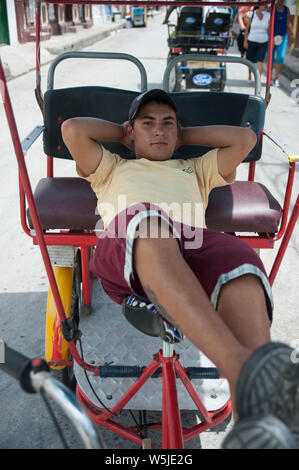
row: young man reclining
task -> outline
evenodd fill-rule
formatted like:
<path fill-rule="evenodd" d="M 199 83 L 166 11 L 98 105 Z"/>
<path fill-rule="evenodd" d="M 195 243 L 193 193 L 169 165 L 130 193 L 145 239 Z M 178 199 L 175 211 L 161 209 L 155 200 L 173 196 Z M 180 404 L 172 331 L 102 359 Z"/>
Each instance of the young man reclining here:
<path fill-rule="evenodd" d="M 76 163 L 78 174 L 89 181 L 98 198 L 98 208 L 104 222 L 105 231 L 100 237 L 91 265 L 92 269 L 101 281 L 105 292 L 120 305 L 125 295 L 132 294 L 149 299 L 167 320 L 178 327 L 189 340 L 209 358 L 229 381 L 235 419 L 257 414 L 273 413 L 289 426 L 298 407 L 299 386 L 299 365 L 291 362 L 291 347 L 270 341 L 270 325 L 272 318 L 272 299 L 270 286 L 261 260 L 247 244 L 235 237 L 204 228 L 204 219 L 198 217 L 198 208 L 202 203 L 204 213 L 211 189 L 233 182 L 236 168 L 256 144 L 256 135 L 249 129 L 230 126 L 216 126 L 184 128 L 179 123 L 175 104 L 169 95 L 161 90 L 152 90 L 136 97 L 129 110 L 129 120 L 121 125 L 94 118 L 79 117 L 65 121 L 62 126 L 63 139 Z M 183 145 L 200 145 L 214 148 L 202 157 L 185 160 L 171 159 L 175 149 Z M 105 149 L 105 141 L 117 141 L 135 151 L 136 160 L 125 160 Z M 183 212 L 187 203 L 192 209 L 187 218 Z M 176 203 L 182 210 L 171 210 L 171 203 Z M 119 208 L 120 197 L 124 206 Z"/>

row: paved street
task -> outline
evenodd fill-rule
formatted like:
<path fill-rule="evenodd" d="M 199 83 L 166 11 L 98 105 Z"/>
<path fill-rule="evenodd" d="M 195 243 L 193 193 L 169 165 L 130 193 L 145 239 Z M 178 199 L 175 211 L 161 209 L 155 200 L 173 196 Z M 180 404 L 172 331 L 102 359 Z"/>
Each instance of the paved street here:
<path fill-rule="evenodd" d="M 0 213 L 2 230 L 0 234 L 1 251 L 0 256 L 0 335 L 10 346 L 31 357 L 44 355 L 44 323 L 48 285 L 47 278 L 38 247 L 33 247 L 28 237 L 23 233 L 19 219 L 18 172 L 4 112 L 0 103 Z M 12 378 L 0 374 L 0 381 L 0 449 L 35 448 L 46 448 L 53 449 L 62 446 L 39 397 L 24 394 Z M 162 14 L 149 19 L 147 28 L 123 29 L 87 48 L 88 51 L 106 51 L 130 53 L 142 61 L 148 74 L 149 88 L 160 87 L 168 53 L 167 42 L 167 27 L 162 25 Z M 297 224 L 273 288 L 275 306 L 272 338 L 292 344 L 299 341 L 299 328 L 298 313 L 299 298 L 298 283 L 299 265 L 298 261 L 299 241 Z M 138 70 L 121 60 L 116 64 L 111 61 L 77 60 L 71 59 L 57 66 L 55 87 L 77 86 L 86 84 L 111 86 L 132 90 L 139 89 Z M 274 88 L 267 114 L 265 128 L 270 129 L 299 154 L 298 130 L 299 126 L 299 92 L 295 100 L 282 88 Z M 34 97 L 35 73 L 31 72 L 8 83 L 9 90 L 21 139 L 25 138 L 34 126 L 42 123 L 42 117 Z M 288 159 L 265 138 L 262 161 L 257 164 L 256 180 L 265 184 L 282 205 L 288 172 Z M 33 188 L 46 171 L 46 159 L 43 154 L 41 138 L 32 148 L 26 158 Z M 226 91 L 243 92 L 253 92 L 253 87 L 247 84 L 247 68 L 238 64 L 229 64 Z M 187 448 L 219 449 L 226 432 L 206 432 L 187 443 Z M 109 448 L 137 448 L 131 444 L 105 430 L 103 435 Z M 55 175 L 68 176 L 75 175 L 74 165 L 68 161 L 56 161 L 55 166 Z M 79 439 L 64 418 L 59 417 L 71 448 L 80 447 Z M 260 253 L 269 273 L 279 245 L 279 241 L 273 250 Z M 238 170 L 238 179 L 247 179 L 247 165 L 242 165 Z M 292 208 L 298 193 L 298 169 L 291 203 Z M 48 64 L 42 68 L 42 84 L 45 91 Z M 231 48 L 230 55 L 237 55 L 237 49 Z M 265 76 L 262 80 L 262 94 L 265 89 Z M 192 419 L 187 412 L 186 420 Z"/>

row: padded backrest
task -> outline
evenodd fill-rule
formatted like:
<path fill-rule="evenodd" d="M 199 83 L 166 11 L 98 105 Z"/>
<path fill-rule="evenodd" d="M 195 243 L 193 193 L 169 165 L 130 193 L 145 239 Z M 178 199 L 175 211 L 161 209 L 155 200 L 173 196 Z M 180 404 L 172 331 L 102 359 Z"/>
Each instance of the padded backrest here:
<path fill-rule="evenodd" d="M 177 26 L 177 31 L 190 32 L 196 32 L 200 33 L 201 27 L 202 26 L 203 12 L 202 7 L 191 6 L 189 7 L 183 7 L 180 12 L 178 19 Z"/>
<path fill-rule="evenodd" d="M 100 118 L 119 123 L 126 121 L 128 116 L 128 112 L 131 102 L 139 93 L 131 91 L 104 87 L 78 87 L 46 91 L 44 98 L 44 150 L 47 155 L 58 158 L 70 159 L 72 158 L 63 142 L 61 134 L 61 123 L 69 118 L 84 116 Z M 170 93 L 177 105 L 179 118 L 183 126 L 230 125 L 249 127 L 259 136 L 264 125 L 265 113 L 265 102 L 263 98 L 252 95 L 234 93 L 197 91 L 193 92 Z M 184 146 L 179 149 L 172 158 L 187 158 L 198 157 L 207 152 L 210 148 L 198 146 Z M 104 146 L 111 151 L 119 154 L 124 158 L 135 158 L 135 154 L 119 143 L 113 143 L 106 142 Z M 261 141 L 259 140 L 256 146 L 244 161 L 257 161 L 261 156 Z"/>
<path fill-rule="evenodd" d="M 47 155 L 58 158 L 71 159 L 72 158 L 62 139 L 61 132 L 61 125 L 63 121 L 73 117 L 92 117 L 104 119 L 118 123 L 122 123 L 128 119 L 128 111 L 132 100 L 140 93 L 136 92 L 105 87 L 99 87 L 89 86 L 87 87 L 77 87 L 64 89 L 50 90 L 45 93 L 44 98 L 44 123 L 45 127 L 44 136 L 44 150 Z M 117 143 L 106 143 L 105 146 L 114 153 L 118 153 L 124 158 L 135 158 L 135 155 L 125 147 Z"/>

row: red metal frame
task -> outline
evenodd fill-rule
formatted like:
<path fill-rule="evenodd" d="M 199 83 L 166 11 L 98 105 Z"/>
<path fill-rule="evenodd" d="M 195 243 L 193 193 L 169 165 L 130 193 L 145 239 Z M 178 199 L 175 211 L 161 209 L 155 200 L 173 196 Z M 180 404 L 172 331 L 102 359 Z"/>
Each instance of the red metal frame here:
<path fill-rule="evenodd" d="M 164 357 L 161 349 L 153 358 L 152 362 L 146 367 L 142 374 L 132 385 L 117 403 L 109 410 L 97 407 L 77 385 L 76 393 L 78 401 L 82 404 L 92 420 L 106 428 L 113 431 L 138 445 L 142 446 L 142 440 L 137 426 L 128 428 L 111 421 L 112 417 L 119 414 L 143 385 L 150 379 L 160 366 L 162 366 L 162 422 L 147 426 L 147 430 L 162 429 L 162 449 L 183 449 L 186 441 L 222 422 L 231 412 L 232 408 L 230 399 L 219 409 L 212 411 L 207 410 L 191 382 L 175 351 L 171 357 Z M 176 383 L 176 373 L 182 382 L 193 401 L 200 414 L 204 418 L 202 422 L 190 428 L 183 428 L 181 422 Z"/>
<path fill-rule="evenodd" d="M 143 441 L 137 432 L 137 428 L 125 428 L 113 422 L 110 418 L 121 411 L 131 398 L 161 364 L 162 366 L 163 401 L 162 424 L 152 426 L 162 430 L 162 442 L 163 448 L 182 448 L 185 441 L 217 424 L 227 417 L 231 411 L 231 404 L 230 399 L 221 409 L 211 412 L 207 411 L 175 354 L 171 357 L 164 358 L 160 351 L 146 369 L 142 375 L 129 389 L 118 403 L 109 411 L 96 407 L 94 403 L 90 402 L 81 389 L 77 386 L 77 398 L 94 421 L 141 446 Z M 97 244 L 98 238 L 94 233 L 76 233 L 65 232 L 57 233 L 43 233 L 35 204 L 13 111 L 0 58 L 0 89 L 19 168 L 20 204 L 21 223 L 25 233 L 32 238 L 34 244 L 39 245 L 61 323 L 66 320 L 65 314 L 47 250 L 47 245 L 73 245 L 81 249 L 84 304 L 90 304 L 90 282 L 88 264 L 91 248 Z M 283 214 L 278 235 L 268 234 L 262 237 L 239 237 L 254 248 L 273 248 L 275 242 L 283 237 L 281 245 L 273 265 L 270 275 L 270 282 L 273 284 L 297 219 L 299 211 L 299 202 L 297 201 L 288 224 L 287 220 L 295 170 L 295 162 L 290 162 L 288 182 L 284 201 Z M 181 425 L 176 388 L 176 374 L 181 379 L 199 411 L 204 418 L 203 422 L 190 429 L 184 429 Z M 260 6 L 271 3 L 270 39 L 269 46 L 267 82 L 266 89 L 266 100 L 269 94 L 271 75 L 275 0 L 258 2 Z M 36 0 L 36 70 L 37 96 L 40 89 L 40 1 Z M 69 347 L 74 361 L 79 365 L 98 376 L 98 367 L 87 363 L 80 357 L 74 342 L 70 340 Z M 143 5 L 185 5 L 184 1 L 148 1 L 144 0 Z M 73 4 L 86 4 L 86 1 L 59 0 L 48 0 L 48 3 Z M 47 177 L 53 177 L 53 157 L 47 156 Z M 34 227 L 34 232 L 28 227 L 26 216 L 26 201 L 27 201 Z M 255 163 L 249 165 L 248 180 L 254 181 Z M 235 2 L 220 2 L 213 2 L 213 6 L 218 5 L 236 6 Z M 135 4 L 133 0 L 118 0 L 117 5 L 124 5 Z M 88 2 L 96 4 L 111 4 L 116 3 L 108 0 Z M 254 5 L 254 2 L 239 2 L 237 6 Z M 198 5 L 198 2 L 188 2 L 188 5 Z M 200 5 L 209 5 L 211 2 L 201 2 Z"/>

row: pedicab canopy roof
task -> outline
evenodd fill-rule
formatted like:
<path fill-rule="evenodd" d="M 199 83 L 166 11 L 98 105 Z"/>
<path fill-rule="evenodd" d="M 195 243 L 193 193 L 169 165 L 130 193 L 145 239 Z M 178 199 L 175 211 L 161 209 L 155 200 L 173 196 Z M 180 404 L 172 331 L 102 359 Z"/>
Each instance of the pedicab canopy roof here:
<path fill-rule="evenodd" d="M 138 4 L 143 5 L 151 5 L 155 6 L 159 5 L 163 6 L 164 5 L 178 6 L 183 5 L 199 5 L 206 6 L 210 5 L 217 6 L 233 6 L 237 7 L 240 6 L 253 5 L 258 6 L 270 4 L 274 5 L 276 0 L 270 0 L 266 1 L 262 0 L 242 1 L 229 1 L 222 0 L 218 1 L 210 0 L 205 1 L 187 0 L 183 1 L 171 0 L 46 0 L 45 3 L 68 4 L 100 4 L 104 5 L 105 4 L 130 5 L 134 5 Z M 39 0 L 37 0 L 38 4 Z"/>

